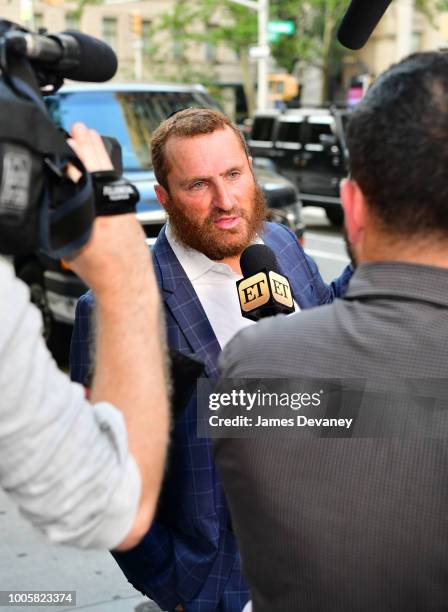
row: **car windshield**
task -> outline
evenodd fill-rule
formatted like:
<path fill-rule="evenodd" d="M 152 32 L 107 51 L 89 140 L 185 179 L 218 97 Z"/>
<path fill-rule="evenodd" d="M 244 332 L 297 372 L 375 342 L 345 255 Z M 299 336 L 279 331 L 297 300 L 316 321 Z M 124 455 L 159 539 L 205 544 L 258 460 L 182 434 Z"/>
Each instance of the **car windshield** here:
<path fill-rule="evenodd" d="M 115 137 L 122 147 L 123 167 L 125 171 L 147 170 L 152 169 L 150 149 L 150 143 L 153 131 L 162 121 L 175 111 L 190 107 L 220 108 L 206 93 L 191 91 L 192 92 L 173 91 L 165 92 L 157 91 L 153 92 L 139 91 L 114 92 L 108 91 L 94 92 L 86 91 L 84 92 L 63 92 L 46 98 L 47 107 L 54 123 L 68 131 L 75 122 L 83 122 L 89 127 L 96 129 L 102 135 Z"/>

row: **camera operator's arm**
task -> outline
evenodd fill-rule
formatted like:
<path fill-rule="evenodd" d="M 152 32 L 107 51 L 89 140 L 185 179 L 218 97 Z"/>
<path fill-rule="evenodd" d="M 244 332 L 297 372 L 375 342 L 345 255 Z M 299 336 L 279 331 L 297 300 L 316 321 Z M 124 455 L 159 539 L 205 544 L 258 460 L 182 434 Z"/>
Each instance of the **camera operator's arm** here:
<path fill-rule="evenodd" d="M 126 548 L 135 543 L 146 533 L 155 510 L 164 467 L 168 433 L 168 414 L 167 385 L 161 309 L 158 291 L 144 234 L 134 214 L 96 218 L 92 239 L 75 259 L 70 262 L 70 266 L 94 292 L 96 300 L 97 321 L 95 367 L 91 393 L 91 402 L 107 401 L 120 408 L 126 421 L 130 450 L 139 467 L 142 480 L 142 493 L 138 513 L 132 530 L 119 548 Z M 73 139 L 70 143 L 89 171 L 105 170 L 111 167 L 109 158 L 97 133 L 77 123 L 72 130 Z"/>
<path fill-rule="evenodd" d="M 147 529 L 154 511 L 163 468 L 168 426 L 167 403 L 161 343 L 158 298 L 148 253 L 143 241 L 142 232 L 133 215 L 96 220 L 93 241 L 72 262 L 73 267 L 96 291 L 99 304 L 99 363 L 93 393 L 94 405 L 85 400 L 83 387 L 72 382 L 57 368 L 41 337 L 42 320 L 38 310 L 29 303 L 29 293 L 24 284 L 16 279 L 10 264 L 0 260 L 0 484 L 16 502 L 26 517 L 52 540 L 80 547 L 111 548 L 130 548 Z M 128 452 L 127 429 L 132 453 Z M 107 399 L 117 405 L 121 412 L 109 404 Z M 101 165 L 90 169 L 106 169 Z"/>
<path fill-rule="evenodd" d="M 97 318 L 95 368 L 90 398 L 93 403 L 107 401 L 120 409 L 124 416 L 128 432 L 129 448 L 139 467 L 142 480 L 142 493 L 138 514 L 132 531 L 122 545 L 135 544 L 147 531 L 155 509 L 164 466 L 165 452 L 167 443 L 168 415 L 166 392 L 165 357 L 161 347 L 162 325 L 158 293 L 143 232 L 134 215 L 115 216 L 96 219 L 93 237 L 81 254 L 71 262 L 71 267 L 91 288 L 95 295 Z"/>

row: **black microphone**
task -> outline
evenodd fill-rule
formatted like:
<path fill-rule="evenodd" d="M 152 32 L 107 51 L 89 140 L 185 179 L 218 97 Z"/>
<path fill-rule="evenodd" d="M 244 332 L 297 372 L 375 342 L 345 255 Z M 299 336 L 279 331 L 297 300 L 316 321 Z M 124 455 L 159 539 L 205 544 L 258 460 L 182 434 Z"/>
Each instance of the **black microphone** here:
<path fill-rule="evenodd" d="M 392 0 L 352 0 L 350 5 L 340 25 L 337 36 L 340 43 L 344 46 L 352 50 L 357 50 L 363 47 L 384 14 Z"/>
<path fill-rule="evenodd" d="M 256 321 L 262 318 L 282 313 L 289 314 L 295 311 L 294 303 L 288 279 L 279 273 L 276 256 L 270 248 L 260 243 L 246 248 L 241 255 L 240 262 L 242 273 L 244 278 L 236 282 L 242 316 L 251 320 Z"/>
<path fill-rule="evenodd" d="M 100 40 L 73 30 L 69 30 L 60 34 L 50 35 L 35 34 L 20 30 L 14 30 L 6 34 L 8 50 L 22 56 L 39 65 L 47 71 L 62 77 L 80 81 L 99 82 L 109 81 L 115 74 L 117 69 L 117 58 L 114 52 L 107 44 Z"/>

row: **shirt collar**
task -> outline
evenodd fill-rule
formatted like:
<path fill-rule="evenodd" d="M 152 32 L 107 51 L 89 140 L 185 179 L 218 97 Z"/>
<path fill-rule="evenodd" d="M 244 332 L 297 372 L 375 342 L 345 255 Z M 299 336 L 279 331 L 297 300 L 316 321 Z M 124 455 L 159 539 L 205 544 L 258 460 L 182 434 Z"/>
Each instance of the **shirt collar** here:
<path fill-rule="evenodd" d="M 168 220 L 165 231 L 165 234 L 169 244 L 190 281 L 192 282 L 199 279 L 211 270 L 234 276 L 238 276 L 228 264 L 217 262 L 210 259 L 202 253 L 185 245 L 177 239 Z M 251 244 L 263 244 L 262 239 L 257 235 Z"/>
<path fill-rule="evenodd" d="M 371 262 L 360 265 L 356 270 L 350 282 L 346 295 L 347 299 L 390 297 L 396 297 L 448 306 L 448 268 L 437 267 L 403 262 Z"/>

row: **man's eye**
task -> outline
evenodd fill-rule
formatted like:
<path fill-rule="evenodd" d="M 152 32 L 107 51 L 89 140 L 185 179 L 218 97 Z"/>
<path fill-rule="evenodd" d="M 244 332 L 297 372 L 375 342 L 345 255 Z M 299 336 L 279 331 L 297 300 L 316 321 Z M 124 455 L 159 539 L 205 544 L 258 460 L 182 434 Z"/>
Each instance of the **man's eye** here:
<path fill-rule="evenodd" d="M 230 177 L 228 178 L 234 179 L 238 178 L 241 174 L 240 171 L 234 170 L 236 171 L 231 171 L 228 176 Z"/>
<path fill-rule="evenodd" d="M 190 185 L 190 190 L 199 190 L 203 188 L 205 184 L 205 182 L 203 181 L 198 181 Z"/>

